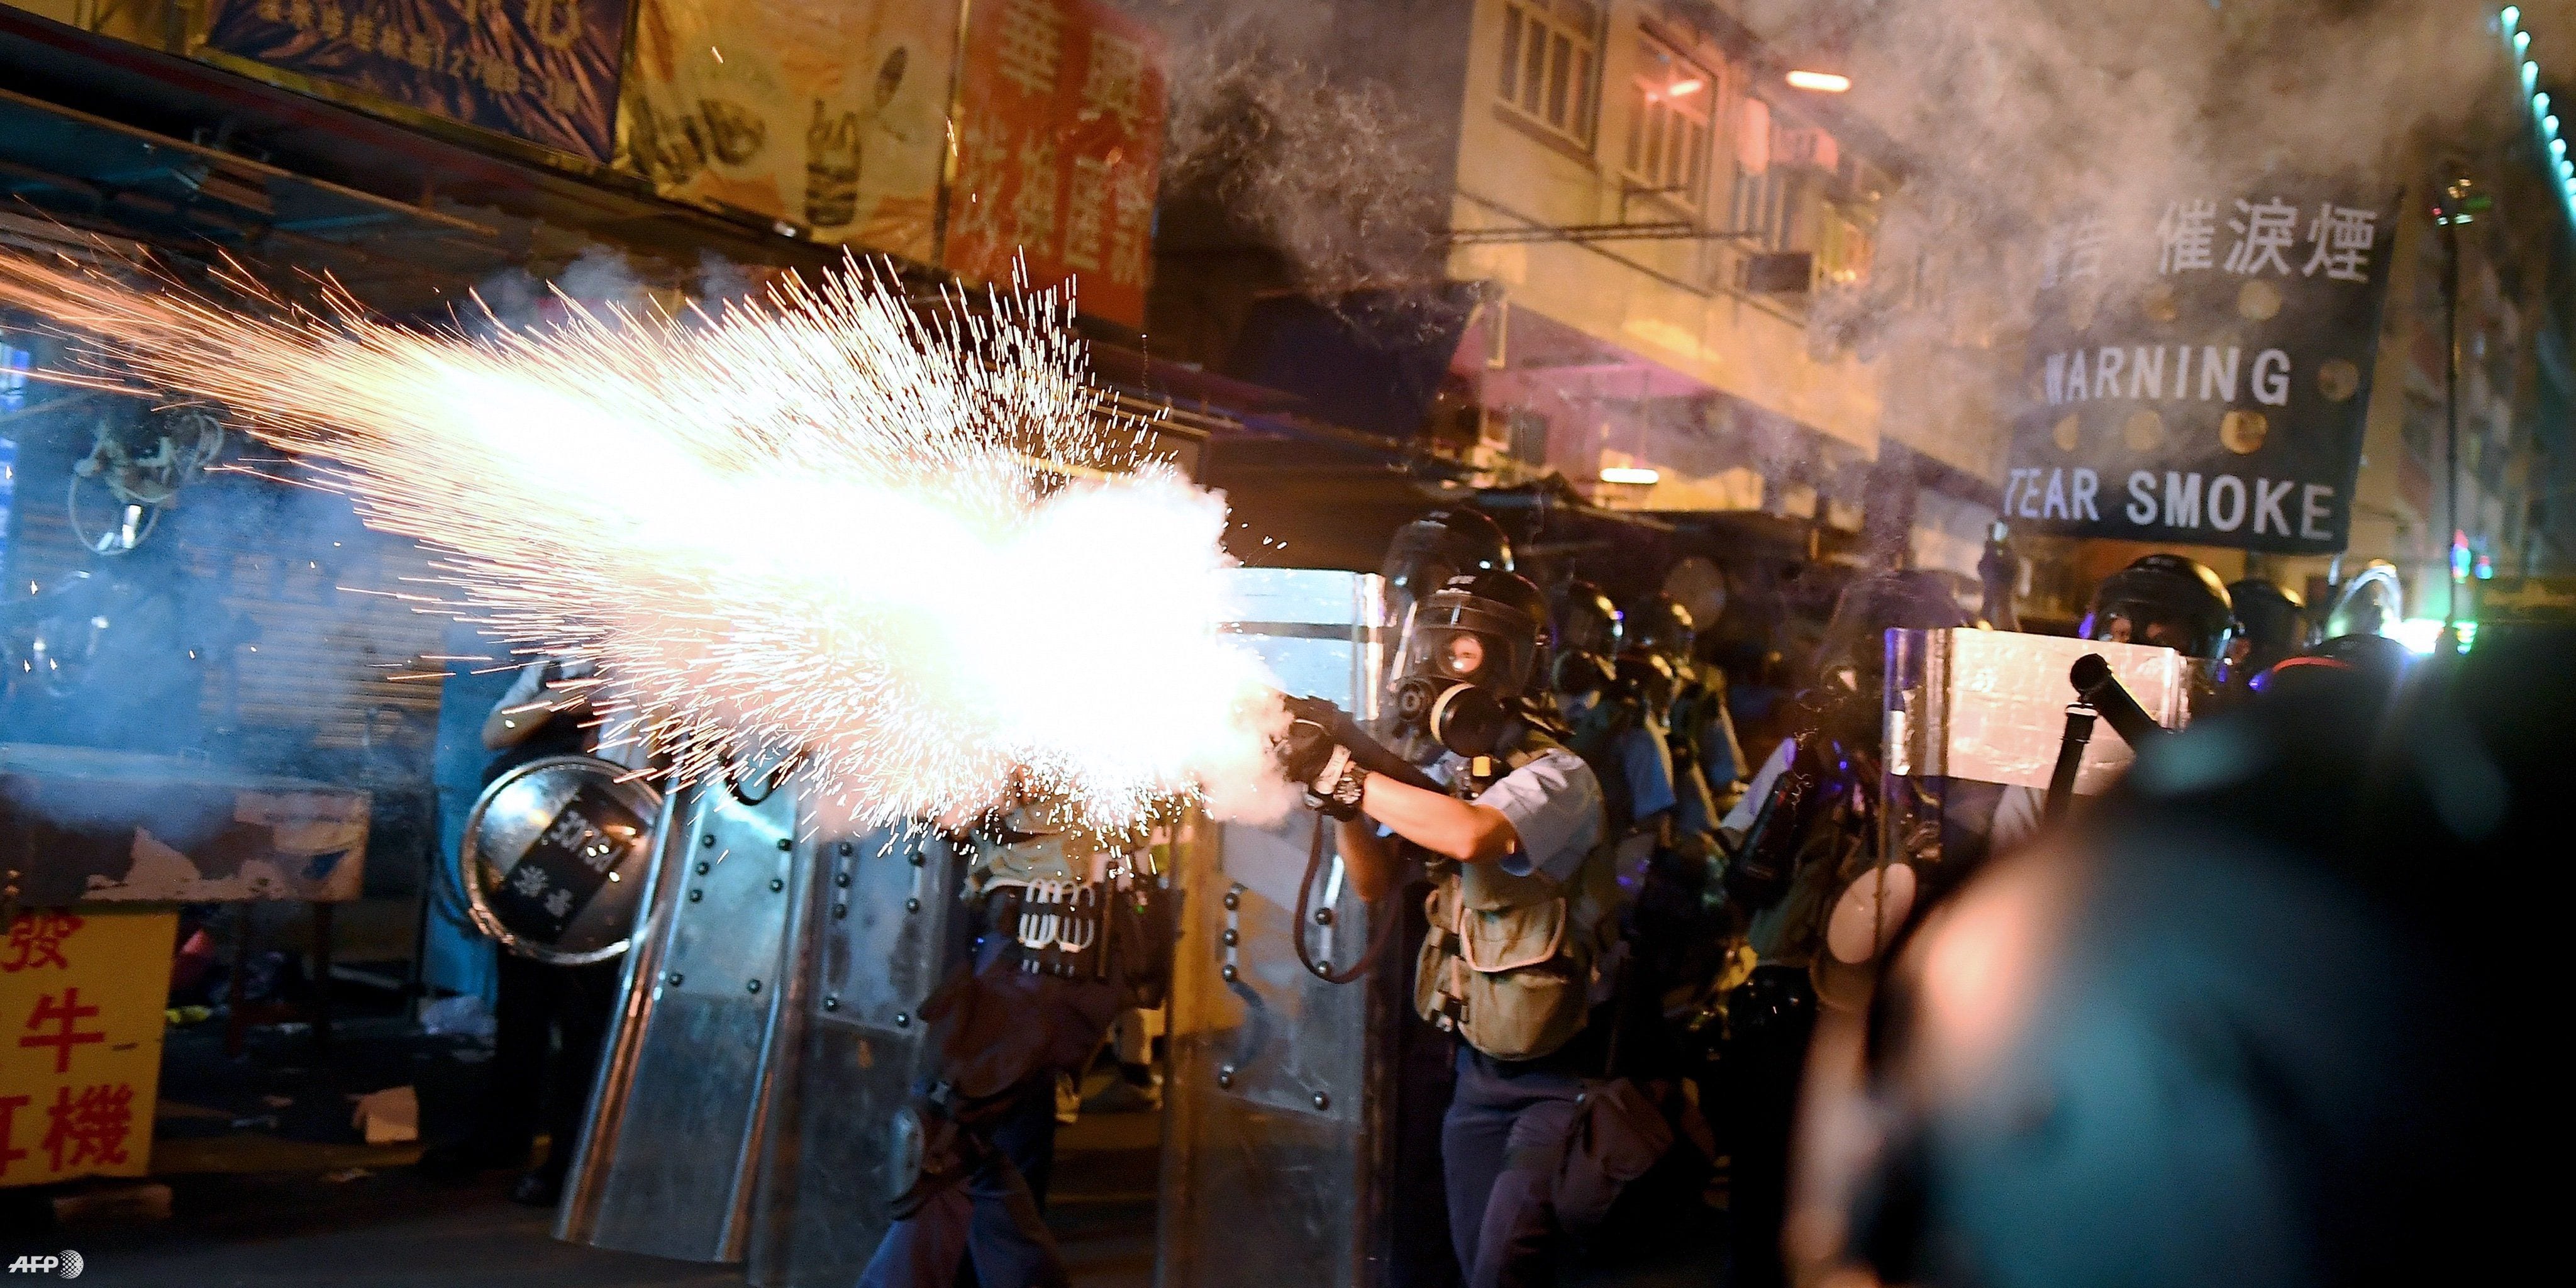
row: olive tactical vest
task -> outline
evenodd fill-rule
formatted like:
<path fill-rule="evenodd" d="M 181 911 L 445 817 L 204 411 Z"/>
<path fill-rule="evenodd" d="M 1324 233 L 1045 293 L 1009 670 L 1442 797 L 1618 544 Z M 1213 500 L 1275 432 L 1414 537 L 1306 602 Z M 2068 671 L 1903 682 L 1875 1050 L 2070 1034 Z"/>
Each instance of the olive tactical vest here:
<path fill-rule="evenodd" d="M 1596 964 L 1615 931 L 1616 886 L 1610 833 L 1605 820 L 1602 834 L 1569 884 L 1541 875 L 1511 876 L 1492 863 L 1460 864 L 1442 859 L 1433 864 L 1434 887 L 1425 904 L 1430 925 L 1417 959 L 1415 1006 L 1421 1017 L 1496 1060 L 1519 1061 L 1540 1058 L 1561 1049 L 1583 1029 L 1591 1007 Z M 1503 760 L 1514 771 L 1559 745 L 1534 733 Z M 1496 778 L 1470 771 L 1453 790 L 1466 797 Z"/>

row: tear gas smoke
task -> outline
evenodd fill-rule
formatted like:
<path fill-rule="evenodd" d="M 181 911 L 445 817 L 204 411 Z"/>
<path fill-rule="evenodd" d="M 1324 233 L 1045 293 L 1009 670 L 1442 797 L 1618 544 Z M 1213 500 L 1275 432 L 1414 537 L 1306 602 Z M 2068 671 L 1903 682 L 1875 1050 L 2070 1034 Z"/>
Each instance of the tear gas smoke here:
<path fill-rule="evenodd" d="M 239 310 L 165 280 L 130 286 L 106 270 L 0 253 L 0 302 L 37 312 L 97 341 L 71 380 L 214 400 L 260 439 L 297 455 L 311 483 L 351 495 L 368 525 L 421 541 L 439 555 L 417 607 L 465 620 L 529 653 L 595 661 L 597 704 L 634 713 L 693 780 L 794 758 L 859 821 L 975 809 L 1000 797 L 1014 772 L 1073 798 L 1102 826 L 1132 822 L 1164 797 L 1272 780 L 1261 735 L 1268 677 L 1251 653 L 1227 640 L 1223 503 L 1144 455 L 1141 427 L 1099 417 L 1060 298 L 995 296 L 982 312 L 957 299 L 925 318 L 883 277 L 855 264 L 815 286 L 791 278 L 761 299 L 687 317 L 572 306 L 560 324 L 470 337 L 380 324 L 335 290 L 317 311 L 290 307 L 234 272 L 219 282 L 251 303 Z M 1219 810 L 1254 808 L 1249 796 L 1210 801 Z"/>
<path fill-rule="evenodd" d="M 1276 251 L 1295 289 L 1323 300 L 1370 288 L 1414 289 L 1438 280 L 1448 203 L 1425 145 L 1436 136 L 1423 105 L 1405 101 L 1383 81 L 1333 74 L 1372 33 L 1336 28 L 1306 6 L 1252 7 L 1203 2 L 1179 7 L 1161 19 L 1173 42 L 1167 185 L 1174 195 L 1207 198 L 1227 219 Z M 1402 14 L 1391 12 L 1373 21 L 1401 24 Z"/>

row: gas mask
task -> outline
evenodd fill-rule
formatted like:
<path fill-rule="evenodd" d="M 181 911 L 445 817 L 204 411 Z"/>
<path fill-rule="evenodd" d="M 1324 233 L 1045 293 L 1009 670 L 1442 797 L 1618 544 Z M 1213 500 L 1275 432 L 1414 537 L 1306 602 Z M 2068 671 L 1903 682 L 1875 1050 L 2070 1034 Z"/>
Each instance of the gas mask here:
<path fill-rule="evenodd" d="M 1524 725 L 1510 702 L 1526 688 L 1536 661 L 1538 620 L 1529 601 L 1543 605 L 1534 588 L 1510 573 L 1454 577 L 1418 605 L 1406 630 L 1397 674 L 1387 705 L 1399 738 L 1418 743 L 1424 738 L 1464 757 L 1491 756 L 1508 745 Z"/>

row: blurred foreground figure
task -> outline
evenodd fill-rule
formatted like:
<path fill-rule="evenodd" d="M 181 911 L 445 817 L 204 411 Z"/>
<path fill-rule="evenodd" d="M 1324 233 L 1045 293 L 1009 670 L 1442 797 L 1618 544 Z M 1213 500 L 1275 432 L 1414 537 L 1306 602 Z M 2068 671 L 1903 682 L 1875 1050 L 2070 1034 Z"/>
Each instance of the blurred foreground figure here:
<path fill-rule="evenodd" d="M 1998 864 L 1929 916 L 1882 987 L 1865 1032 L 1816 1062 L 1790 1252 L 1811 1269 L 1864 1270 L 1881 1282 L 2011 1288 L 2102 1283 L 2276 1285 L 2498 1281 L 2508 1265 L 2532 1265 L 2545 1188 L 2509 1180 L 2529 1166 L 2557 1099 L 2540 1093 L 2539 991 L 2562 977 L 2543 918 L 2563 905 L 2563 746 L 2576 721 L 2576 633 L 2557 627 L 2502 631 L 2450 666 L 2422 666 L 2398 689 L 2364 668 L 2313 667 L 2240 709 L 2156 744 L 2081 826 Z"/>

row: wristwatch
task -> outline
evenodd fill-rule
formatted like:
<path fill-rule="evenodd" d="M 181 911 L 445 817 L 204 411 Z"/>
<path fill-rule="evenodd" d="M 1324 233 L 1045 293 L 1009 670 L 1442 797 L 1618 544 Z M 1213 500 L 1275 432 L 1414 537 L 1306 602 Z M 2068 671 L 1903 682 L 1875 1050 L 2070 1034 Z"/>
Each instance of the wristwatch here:
<path fill-rule="evenodd" d="M 1326 799 L 1325 810 L 1335 818 L 1347 821 L 1356 818 L 1359 812 L 1369 772 L 1354 762 L 1345 765 L 1339 778 L 1335 781 Z"/>

